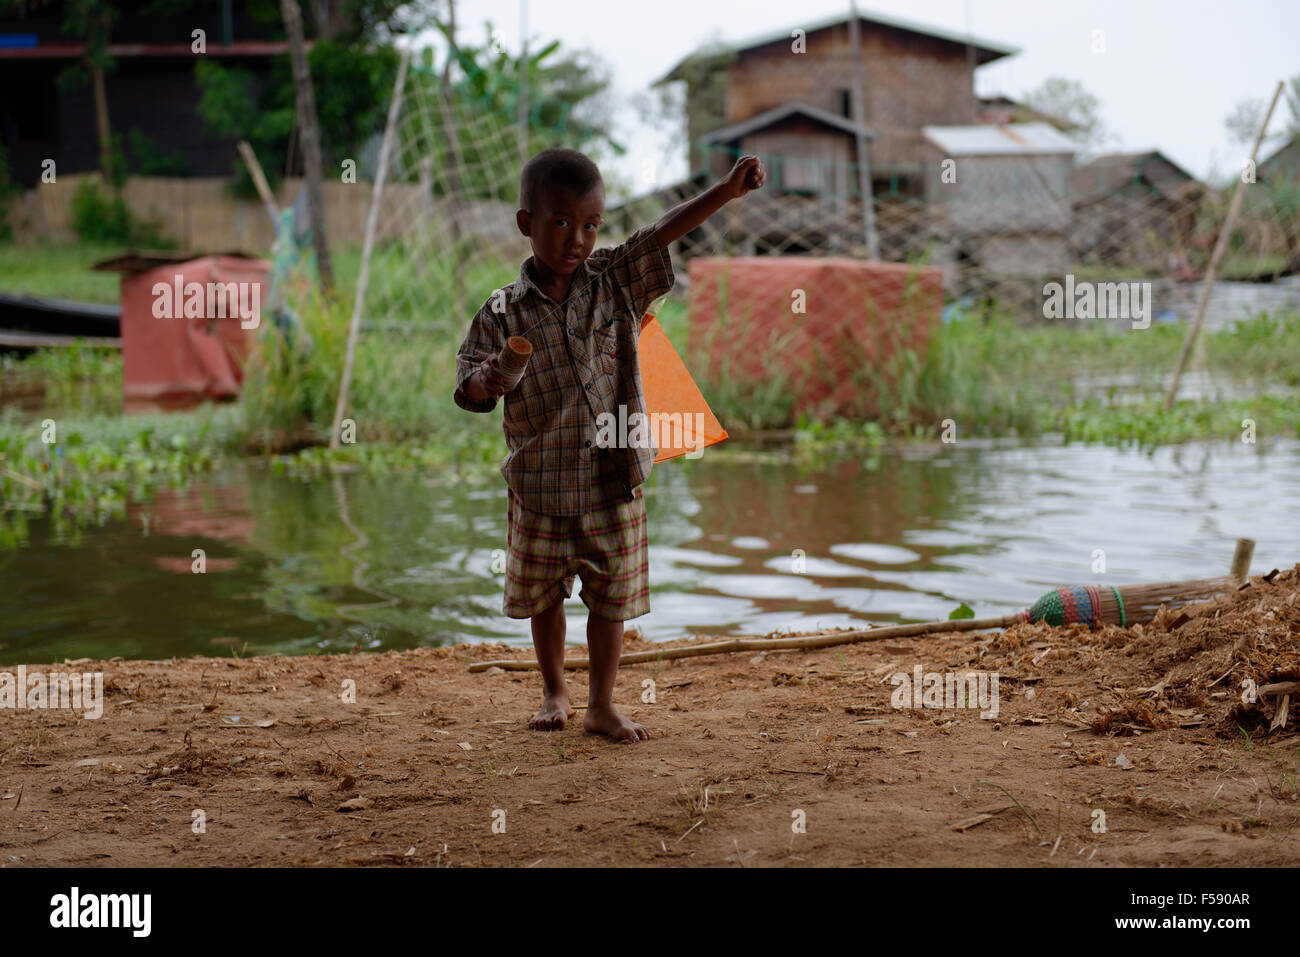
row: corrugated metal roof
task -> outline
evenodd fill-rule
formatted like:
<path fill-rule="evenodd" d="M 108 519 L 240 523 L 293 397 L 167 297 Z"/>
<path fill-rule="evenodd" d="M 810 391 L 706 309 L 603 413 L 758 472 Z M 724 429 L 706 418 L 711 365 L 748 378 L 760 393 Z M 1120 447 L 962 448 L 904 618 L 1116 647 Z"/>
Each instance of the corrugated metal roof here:
<path fill-rule="evenodd" d="M 925 126 L 921 128 L 925 139 L 950 156 L 1072 154 L 1078 152 L 1079 145 L 1047 123 L 1036 122 L 999 125 L 943 126 Z"/>

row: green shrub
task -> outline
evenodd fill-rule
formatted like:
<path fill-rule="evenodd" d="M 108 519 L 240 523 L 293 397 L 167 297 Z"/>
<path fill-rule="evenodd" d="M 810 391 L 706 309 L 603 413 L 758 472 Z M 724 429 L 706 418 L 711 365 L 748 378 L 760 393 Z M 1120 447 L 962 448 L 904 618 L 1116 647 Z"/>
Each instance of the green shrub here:
<path fill-rule="evenodd" d="M 74 230 L 84 242 L 115 243 L 166 249 L 174 244 L 160 233 L 160 223 L 138 219 L 133 215 L 119 191 L 106 192 L 94 179 L 87 179 L 78 186 L 72 200 L 72 224 Z"/>
<path fill-rule="evenodd" d="M 189 158 L 183 151 L 167 152 L 161 149 L 156 142 L 138 129 L 133 127 L 128 133 L 129 151 L 129 168 L 133 174 L 144 176 L 164 176 L 187 177 L 192 175 L 193 171 Z"/>

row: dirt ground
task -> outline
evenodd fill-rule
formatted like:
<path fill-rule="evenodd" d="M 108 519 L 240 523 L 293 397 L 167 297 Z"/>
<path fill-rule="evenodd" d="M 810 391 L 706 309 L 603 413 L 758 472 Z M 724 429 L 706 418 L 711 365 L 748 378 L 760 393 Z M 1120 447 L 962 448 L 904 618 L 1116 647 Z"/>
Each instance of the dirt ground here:
<path fill-rule="evenodd" d="M 1299 565 L 1217 601 L 1162 614 L 1153 625 L 1097 630 L 1026 625 L 1000 632 L 867 642 L 808 652 L 761 652 L 624 667 L 616 701 L 656 734 L 650 742 L 620 745 L 582 733 L 581 712 L 563 733 L 534 733 L 525 726 L 540 693 L 536 673 L 465 671 L 469 661 L 520 656 L 520 649 L 474 645 L 387 654 L 89 662 L 28 667 L 105 673 L 104 715 L 92 721 L 64 709 L 0 712 L 0 866 L 98 866 L 1027 865 L 1105 867 L 1137 865 L 1288 865 L 1299 861 L 1300 720 L 1280 691 L 1243 703 L 1243 679 L 1261 687 L 1300 678 L 1300 569 Z M 988 720 L 967 707 L 896 709 L 891 674 L 924 672 L 998 672 L 999 714 Z M 574 704 L 585 702 L 586 673 L 570 673 Z M 654 702 L 640 700 L 647 677 L 655 682 Z M 346 682 L 355 682 L 356 704 L 343 701 Z"/>

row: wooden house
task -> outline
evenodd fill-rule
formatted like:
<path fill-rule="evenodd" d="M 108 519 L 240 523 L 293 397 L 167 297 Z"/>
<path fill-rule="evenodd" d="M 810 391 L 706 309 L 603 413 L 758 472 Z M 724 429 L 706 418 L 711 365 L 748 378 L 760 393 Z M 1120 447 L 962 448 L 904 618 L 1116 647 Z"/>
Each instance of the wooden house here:
<path fill-rule="evenodd" d="M 1013 47 L 914 22 L 872 13 L 858 15 L 859 49 L 852 48 L 850 17 L 842 15 L 810 23 L 793 23 L 790 28 L 690 56 L 677 63 L 657 84 L 685 81 L 690 171 L 710 167 L 709 155 L 719 144 L 704 137 L 720 129 L 735 127 L 775 109 L 796 103 L 852 123 L 855 71 L 860 70 L 863 95 L 861 123 L 874 133 L 869 157 L 876 192 L 917 176 L 925 153 L 920 130 L 924 125 L 977 123 L 978 101 L 973 90 L 975 68 L 1019 51 Z M 827 149 L 825 138 L 814 142 L 818 152 Z"/>
<path fill-rule="evenodd" d="M 1105 154 L 1073 170 L 1070 179 L 1071 203 L 1074 213 L 1072 244 L 1083 259 L 1110 264 L 1123 264 L 1147 270 L 1164 272 L 1171 249 L 1187 251 L 1192 242 L 1199 204 L 1207 189 L 1196 178 L 1159 151 Z"/>
<path fill-rule="evenodd" d="M 1257 179 L 1262 182 L 1287 182 L 1300 187 L 1300 134 L 1298 134 L 1260 161 L 1257 168 Z"/>
<path fill-rule="evenodd" d="M 946 270 L 946 285 L 969 292 L 1001 284 L 1004 299 L 1008 285 L 1022 293 L 1029 286 L 1006 281 L 1063 274 L 1069 261 L 1068 237 L 1071 223 L 1070 176 L 1078 144 L 1045 122 L 1001 125 L 927 126 L 923 132 L 930 153 L 927 189 L 929 216 L 926 226 L 936 241 L 930 261 Z"/>
<path fill-rule="evenodd" d="M 769 185 L 733 214 L 728 230 L 743 237 L 740 254 L 843 251 L 861 239 L 861 226 L 850 218 L 850 194 L 857 189 L 851 178 L 858 134 L 870 141 L 875 134 L 840 116 L 803 103 L 791 102 L 763 112 L 745 121 L 710 132 L 702 137 L 703 144 L 719 147 L 710 153 L 708 175 L 712 179 L 725 175 L 736 155 L 755 154 L 765 158 Z"/>
<path fill-rule="evenodd" d="M 1039 122 L 1046 122 L 1062 132 L 1069 132 L 1078 128 L 1078 124 L 1071 121 L 1036 109 L 1023 102 L 999 94 L 992 96 L 978 98 L 975 122 L 984 124 L 1003 125 L 1014 123 Z"/>
<path fill-rule="evenodd" d="M 691 179 L 723 176 L 741 153 L 757 153 L 769 168 L 769 186 L 741 211 L 730 212 L 693 238 L 702 248 L 731 254 L 794 253 L 867 255 L 864 193 L 875 198 L 876 213 L 886 222 L 910 218 L 922 203 L 927 153 L 920 129 L 927 124 L 977 123 L 980 105 L 973 91 L 976 67 L 1017 52 L 1015 48 L 888 16 L 859 14 L 855 49 L 852 17 L 841 15 L 696 53 L 678 62 L 657 84 L 684 81 Z M 877 230 L 881 258 L 905 258 L 909 252 L 898 244 L 903 232 L 882 227 Z M 869 176 L 860 171 L 859 142 L 864 145 Z M 854 89 L 860 84 L 863 102 L 855 110 Z"/>
<path fill-rule="evenodd" d="M 1294 275 L 1300 272 L 1300 135 L 1296 135 L 1257 164 L 1256 176 L 1263 193 L 1245 206 L 1248 212 L 1258 211 L 1259 217 L 1267 222 L 1266 228 L 1274 235 L 1269 237 L 1268 246 L 1277 252 L 1269 257 L 1275 262 L 1274 275 Z M 1268 270 L 1260 270 L 1265 276 Z"/>
<path fill-rule="evenodd" d="M 266 82 L 273 57 L 285 53 L 288 44 L 227 0 L 200 11 L 171 14 L 156 11 L 141 2 L 116 4 L 107 50 L 115 65 L 103 74 L 110 129 L 128 141 L 132 130 L 141 134 L 160 152 L 173 155 L 187 176 L 229 176 L 236 144 L 210 134 L 196 110 L 200 94 L 194 75 L 193 31 L 203 30 L 208 58 L 225 66 L 237 66 L 252 72 L 258 85 Z M 101 167 L 92 83 L 73 85 L 56 82 L 59 76 L 82 59 L 86 45 L 62 30 L 68 0 L 40 3 L 28 1 L 0 5 L 0 141 L 8 155 L 10 175 L 23 188 L 33 188 L 41 178 L 43 161 L 53 159 L 56 174 L 90 172 Z"/>

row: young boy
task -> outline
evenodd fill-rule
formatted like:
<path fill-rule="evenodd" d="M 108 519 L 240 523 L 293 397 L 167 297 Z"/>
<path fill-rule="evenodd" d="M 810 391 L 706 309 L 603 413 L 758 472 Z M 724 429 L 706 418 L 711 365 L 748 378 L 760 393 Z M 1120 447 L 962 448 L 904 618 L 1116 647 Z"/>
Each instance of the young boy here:
<path fill-rule="evenodd" d="M 528 724 L 535 730 L 562 730 L 572 715 L 563 669 L 566 620 L 562 603 L 571 595 L 575 576 L 582 577 L 581 599 L 588 606 L 587 635 L 591 665 L 585 730 L 626 742 L 649 739 L 651 731 L 614 709 L 612 697 L 623 641 L 623 622 L 649 612 L 646 518 L 641 488 L 654 462 L 654 447 L 599 447 L 597 421 L 602 413 L 646 416 L 636 351 L 641 319 L 650 303 L 670 290 L 675 280 L 667 245 L 698 226 L 727 202 L 763 185 L 766 175 L 757 156 L 742 156 L 725 179 L 665 214 L 656 224 L 638 229 L 622 245 L 593 250 L 604 207 L 604 184 L 597 166 L 586 156 L 571 149 L 548 149 L 531 158 L 522 169 L 516 224 L 534 252 L 522 265 L 518 280 L 495 292 L 476 314 L 457 356 L 456 404 L 469 411 L 490 412 L 505 394 L 503 426 L 509 452 L 500 468 L 508 486 L 508 535 L 504 614 L 528 619 L 543 681 L 543 704 Z M 510 392 L 497 360 L 510 336 L 527 337 L 534 349 L 522 380 Z"/>

